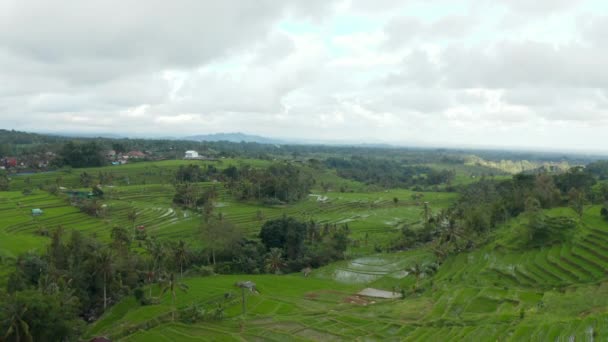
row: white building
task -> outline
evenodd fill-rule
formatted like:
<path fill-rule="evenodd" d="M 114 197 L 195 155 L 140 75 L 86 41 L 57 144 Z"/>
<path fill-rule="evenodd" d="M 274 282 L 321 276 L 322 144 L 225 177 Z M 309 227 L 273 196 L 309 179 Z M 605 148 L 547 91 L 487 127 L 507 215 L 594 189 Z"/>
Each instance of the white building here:
<path fill-rule="evenodd" d="M 185 152 L 185 159 L 194 159 L 199 157 L 199 155 L 197 151 L 190 150 Z"/>

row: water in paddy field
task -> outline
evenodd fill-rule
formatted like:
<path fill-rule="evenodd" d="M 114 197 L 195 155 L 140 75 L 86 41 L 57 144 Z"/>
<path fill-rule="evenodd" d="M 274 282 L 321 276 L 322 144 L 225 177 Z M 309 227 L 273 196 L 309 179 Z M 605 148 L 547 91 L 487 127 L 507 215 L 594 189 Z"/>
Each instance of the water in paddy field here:
<path fill-rule="evenodd" d="M 374 274 L 360 273 L 342 269 L 337 269 L 333 275 L 335 280 L 340 282 L 356 284 L 357 283 L 367 283 L 372 282 L 382 277 L 382 274 Z"/>

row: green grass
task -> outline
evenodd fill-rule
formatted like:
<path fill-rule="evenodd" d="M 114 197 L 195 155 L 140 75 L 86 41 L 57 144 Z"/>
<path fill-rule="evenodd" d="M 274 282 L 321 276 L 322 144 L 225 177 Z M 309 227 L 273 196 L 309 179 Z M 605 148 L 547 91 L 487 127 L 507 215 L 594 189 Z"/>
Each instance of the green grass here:
<path fill-rule="evenodd" d="M 427 247 L 396 253 L 375 253 L 374 246 L 383 249 L 399 236 L 401 226 L 421 220 L 422 206 L 412 199 L 413 192 L 408 190 L 371 191 L 363 184 L 339 178 L 334 172 L 325 171 L 318 177 L 332 189 L 324 193 L 318 183 L 313 195 L 297 203 L 281 206 L 265 206 L 258 203 L 237 201 L 218 183 L 198 183 L 199 188 L 218 187 L 219 197 L 215 209 L 253 238 L 265 220 L 287 215 L 322 223 L 349 224 L 351 237 L 359 245 L 349 247 L 348 259 L 314 270 L 311 276 L 237 275 L 184 279 L 191 291 L 178 294 L 176 308 L 183 308 L 193 303 L 211 308 L 229 292 L 236 296 L 226 304 L 224 320 L 190 325 L 168 321 L 172 308 L 168 295 L 157 305 L 141 306 L 131 297 L 124 298 L 87 329 L 86 337 L 108 335 L 129 341 L 270 340 L 282 341 L 303 340 L 513 341 L 530 340 L 604 340 L 608 334 L 608 223 L 601 219 L 598 206 L 587 206 L 581 222 L 570 208 L 557 208 L 545 212 L 550 217 L 566 216 L 575 220 L 575 227 L 545 247 L 529 247 L 523 238 L 525 218 L 515 218 L 501 226 L 491 237 L 493 242 L 472 251 L 449 257 L 435 275 L 421 278 L 421 293 L 413 294 L 414 277 L 405 272 L 414 264 L 436 262 L 435 257 Z M 144 225 L 149 233 L 167 240 L 186 239 L 195 247 L 206 243 L 199 232 L 200 215 L 171 206 L 174 188 L 165 180 L 174 169 L 191 161 L 168 161 L 155 163 L 138 163 L 109 168 L 86 170 L 94 175 L 100 171 L 116 173 L 114 187 L 105 187 L 106 214 L 97 218 L 81 213 L 63 198 L 38 190 L 24 196 L 20 190 L 58 181 L 59 174 L 64 185 L 77 188 L 81 170 L 27 176 L 29 184 L 20 175 L 11 185 L 15 191 L 0 193 L 0 283 L 4 283 L 17 255 L 27 251 L 43 251 L 49 240 L 42 232 L 61 226 L 67 231 L 75 229 L 107 240 L 113 226 L 132 226 L 126 216 L 130 208 L 136 208 L 138 215 L 135 225 Z M 389 290 L 404 288 L 407 294 L 405 299 L 389 300 L 357 298 L 356 293 L 367 287 Z M 248 295 L 248 314 L 242 317 L 237 288 L 232 285 L 240 279 L 257 282 L 261 295 Z M 428 201 L 434 213 L 456 201 L 455 193 L 427 192 L 419 202 Z M 458 168 L 456 184 L 464 184 L 474 181 L 477 170 Z M 267 161 L 223 160 L 219 167 L 241 163 L 268 165 Z M 31 208 L 42 208 L 45 214 L 35 218 L 31 217 Z M 259 211 L 264 219 L 257 219 Z"/>

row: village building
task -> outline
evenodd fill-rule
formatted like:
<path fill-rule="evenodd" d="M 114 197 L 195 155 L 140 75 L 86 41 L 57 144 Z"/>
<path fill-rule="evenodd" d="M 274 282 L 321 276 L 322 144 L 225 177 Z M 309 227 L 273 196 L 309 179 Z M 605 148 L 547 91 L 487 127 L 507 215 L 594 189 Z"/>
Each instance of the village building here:
<path fill-rule="evenodd" d="M 128 158 L 139 159 L 139 158 L 143 158 L 147 155 L 146 154 L 140 151 L 134 150 L 136 151 L 131 151 L 127 153 Z"/>
<path fill-rule="evenodd" d="M 189 150 L 185 152 L 185 159 L 195 159 L 199 158 L 199 155 L 197 151 L 191 150 Z"/>

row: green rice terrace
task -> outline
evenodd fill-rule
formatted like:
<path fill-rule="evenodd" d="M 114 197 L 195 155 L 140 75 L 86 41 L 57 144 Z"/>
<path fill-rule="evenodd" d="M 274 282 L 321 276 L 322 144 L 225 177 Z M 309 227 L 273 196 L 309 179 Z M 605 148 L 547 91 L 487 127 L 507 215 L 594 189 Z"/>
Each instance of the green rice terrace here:
<path fill-rule="evenodd" d="M 608 224 L 601 198 L 605 187 L 601 180 L 588 185 L 589 196 L 583 201 L 575 191 L 564 191 L 578 174 L 574 171 L 555 175 L 476 177 L 471 174 L 481 166 L 458 165 L 451 185 L 381 188 L 330 168 L 316 168 L 306 165 L 295 166 L 316 181 L 296 199 L 268 202 L 255 197 L 255 183 L 250 192 L 226 178 L 209 177 L 188 183 L 189 190 L 204 195 L 200 203 L 191 207 L 178 200 L 180 185 L 173 180 L 181 168 L 195 163 L 203 169 L 213 167 L 219 175 L 234 167 L 241 173 L 270 169 L 277 163 L 254 159 L 226 159 L 219 161 L 160 161 L 12 176 L 9 189 L 0 193 L 0 282 L 3 287 L 28 288 L 12 273 L 37 258 L 49 261 L 50 275 L 38 274 L 32 287 L 42 289 L 55 269 L 57 289 L 70 286 L 57 261 L 62 258 L 66 270 L 77 261 L 75 256 L 58 257 L 59 249 L 76 244 L 75 230 L 93 241 L 89 246 L 109 246 L 115 262 L 106 264 L 97 253 L 91 278 L 97 286 L 89 306 L 96 309 L 79 315 L 87 321 L 76 324 L 81 341 L 100 336 L 122 341 L 343 341 L 608 341 Z M 274 249 L 263 233 L 281 225 L 305 227 L 298 253 L 311 256 L 305 261 L 290 258 L 289 234 L 284 247 Z M 222 234 L 205 226 L 221 225 L 220 231 L 239 231 L 239 242 L 230 246 Z M 91 176 L 93 185 L 107 177 L 100 187 L 83 186 L 83 172 Z M 154 246 L 164 246 L 165 252 L 154 253 Z M 85 209 L 95 202 L 93 214 Z M 431 165 L 436 170 L 446 169 L 439 164 Z M 50 297 L 59 292 L 42 292 Z M 34 216 L 32 209 L 42 209 Z"/>

